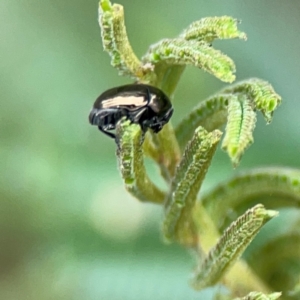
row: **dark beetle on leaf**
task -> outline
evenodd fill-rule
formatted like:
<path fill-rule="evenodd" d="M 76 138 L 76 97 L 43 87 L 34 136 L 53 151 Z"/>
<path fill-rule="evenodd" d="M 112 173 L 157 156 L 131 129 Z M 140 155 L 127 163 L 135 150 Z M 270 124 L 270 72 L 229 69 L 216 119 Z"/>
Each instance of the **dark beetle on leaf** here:
<path fill-rule="evenodd" d="M 116 137 L 114 133 L 109 132 L 110 130 L 114 130 L 118 122 L 124 117 L 133 123 L 140 124 L 141 128 L 144 132 L 149 128 L 153 130 L 153 132 L 158 133 L 169 120 L 171 118 L 173 111 L 172 105 L 168 97 L 164 92 L 157 88 L 146 84 L 131 84 L 110 89 L 101 94 L 96 100 L 90 113 L 89 120 L 92 125 L 98 126 L 99 130 L 112 138 Z"/>

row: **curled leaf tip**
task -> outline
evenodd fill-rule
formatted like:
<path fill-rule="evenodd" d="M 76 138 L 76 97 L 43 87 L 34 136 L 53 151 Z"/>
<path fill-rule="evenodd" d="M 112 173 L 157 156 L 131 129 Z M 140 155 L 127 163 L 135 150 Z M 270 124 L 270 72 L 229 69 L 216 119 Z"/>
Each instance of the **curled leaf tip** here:
<path fill-rule="evenodd" d="M 178 38 L 176 39 L 165 39 L 151 46 L 146 54 L 143 58 L 143 62 L 145 63 L 149 62 L 156 65 L 162 64 L 171 65 L 193 65 L 210 73 L 224 82 L 232 82 L 236 79 L 234 74 L 236 70 L 234 62 L 227 56 L 220 51 L 213 48 L 205 42 L 201 42 L 193 40 L 188 41 L 182 38 Z"/>
<path fill-rule="evenodd" d="M 198 193 L 207 171 L 216 148 L 221 136 L 221 132 L 217 130 L 208 133 L 204 128 L 200 127 L 196 129 L 193 137 L 186 147 L 182 159 L 176 169 L 175 175 L 173 179 L 171 189 L 166 204 L 165 217 L 163 225 L 163 230 L 165 238 L 170 241 L 174 241 L 176 240 L 180 243 L 185 245 L 194 246 L 197 241 L 196 235 L 194 229 L 195 229 L 192 217 L 192 213 L 197 197 Z"/>
<path fill-rule="evenodd" d="M 222 16 L 220 17 L 210 17 L 204 18 L 194 22 L 186 29 L 183 32 L 180 36 L 187 40 L 192 40 L 205 41 L 211 43 L 216 39 L 234 39 L 232 38 L 246 39 L 246 34 L 238 30 L 237 25 L 239 21 L 231 17 L 227 16 Z"/>
<path fill-rule="evenodd" d="M 133 51 L 129 42 L 126 30 L 124 17 L 124 13 L 123 6 L 116 4 L 112 5 L 110 1 L 106 0 L 102 0 L 99 4 L 98 20 L 101 31 L 102 42 L 104 50 L 110 55 L 111 59 L 111 65 L 118 70 L 120 75 L 126 75 L 131 77 L 135 79 L 140 75 L 141 64 Z"/>
<path fill-rule="evenodd" d="M 112 6 L 110 1 L 108 0 L 101 0 L 99 3 L 99 14 L 101 9 L 104 12 L 111 10 Z"/>
<path fill-rule="evenodd" d="M 266 213 L 266 217 L 267 219 L 271 219 L 278 216 L 279 214 L 279 212 L 274 210 L 267 210 Z"/>
<path fill-rule="evenodd" d="M 192 283 L 194 288 L 199 289 L 210 286 L 218 282 L 221 278 L 241 256 L 244 251 L 267 221 L 270 219 L 267 211 L 262 204 L 259 204 L 248 210 L 227 228 L 215 246 L 210 251 L 207 256 L 199 265 L 195 273 L 195 276 Z"/>
<path fill-rule="evenodd" d="M 146 202 L 159 203 L 163 203 L 166 194 L 158 188 L 150 179 L 147 175 L 146 172 L 143 160 L 143 151 L 142 147 L 144 139 L 144 135 L 139 125 L 137 124 L 133 124 L 128 120 L 122 120 L 117 126 L 117 140 L 118 148 L 117 153 L 120 171 L 125 184 L 126 189 L 135 197 L 141 201 Z"/>
<path fill-rule="evenodd" d="M 245 151 L 253 142 L 253 136 L 252 134 L 254 130 L 256 122 L 256 114 L 253 108 L 252 102 L 244 95 L 240 94 L 240 95 L 231 98 L 229 102 L 228 109 L 228 113 L 226 129 L 226 134 L 223 141 L 222 146 L 223 150 L 227 152 L 235 168 L 238 165 L 242 155 Z"/>
<path fill-rule="evenodd" d="M 242 93 L 247 96 L 247 98 L 253 102 L 254 108 L 261 111 L 268 125 L 272 121 L 273 114 L 276 109 L 281 103 L 281 97 L 274 90 L 271 84 L 266 81 L 256 78 L 253 78 L 240 82 L 226 89 L 222 92 L 234 94 Z"/>

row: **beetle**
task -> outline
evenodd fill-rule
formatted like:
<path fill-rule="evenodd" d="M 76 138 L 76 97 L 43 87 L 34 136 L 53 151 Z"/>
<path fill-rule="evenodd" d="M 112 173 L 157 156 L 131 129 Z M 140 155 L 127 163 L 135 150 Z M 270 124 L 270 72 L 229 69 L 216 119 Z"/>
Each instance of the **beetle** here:
<path fill-rule="evenodd" d="M 116 135 L 109 131 L 115 129 L 118 122 L 124 117 L 132 122 L 140 125 L 142 129 L 145 133 L 149 127 L 153 132 L 158 133 L 170 119 L 173 113 L 173 108 L 169 98 L 163 91 L 153 86 L 145 84 L 130 84 L 109 89 L 103 93 L 97 98 L 89 115 L 89 122 L 93 125 L 98 126 L 99 130 L 108 136 L 115 139 Z"/>

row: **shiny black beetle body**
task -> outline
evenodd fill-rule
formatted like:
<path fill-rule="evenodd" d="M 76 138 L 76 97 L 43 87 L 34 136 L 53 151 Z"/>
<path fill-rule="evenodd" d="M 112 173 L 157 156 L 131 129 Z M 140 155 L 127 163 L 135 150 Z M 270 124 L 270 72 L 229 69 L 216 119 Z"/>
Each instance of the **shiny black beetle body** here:
<path fill-rule="evenodd" d="M 153 130 L 155 133 L 159 132 L 172 116 L 173 110 L 171 103 L 168 97 L 164 92 L 157 88 L 146 84 L 131 84 L 110 89 L 101 94 L 96 100 L 90 113 L 89 120 L 92 125 L 98 126 L 99 130 L 112 138 L 115 138 L 115 134 L 108 131 L 115 129 L 119 120 L 124 117 L 134 123 L 139 124 L 144 132 L 149 128 Z"/>

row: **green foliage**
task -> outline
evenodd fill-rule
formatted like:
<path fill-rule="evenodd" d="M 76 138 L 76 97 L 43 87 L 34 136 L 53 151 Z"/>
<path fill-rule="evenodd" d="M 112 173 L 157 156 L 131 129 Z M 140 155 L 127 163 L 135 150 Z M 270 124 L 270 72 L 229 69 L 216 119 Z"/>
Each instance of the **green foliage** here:
<path fill-rule="evenodd" d="M 193 286 L 198 289 L 201 289 L 216 284 L 224 274 L 240 257 L 246 248 L 254 238 L 264 224 L 278 214 L 274 211 L 268 211 L 260 204 L 259 204 L 249 210 L 241 216 L 226 229 L 216 245 L 211 249 L 207 256 L 198 267 L 193 282 Z"/>
<path fill-rule="evenodd" d="M 237 26 L 238 20 L 231 18 L 233 17 L 224 16 L 220 17 L 208 17 L 194 22 L 186 29 L 183 32 L 180 36 L 186 40 L 192 40 L 203 41 L 211 43 L 216 39 L 228 39 L 237 38 L 246 40 L 246 34 L 238 30 Z"/>
<path fill-rule="evenodd" d="M 299 207 L 300 203 L 300 171 L 296 169 L 286 168 L 278 168 L 271 167 L 267 168 L 258 168 L 246 172 L 242 172 L 231 179 L 218 185 L 217 187 L 202 197 L 202 204 L 220 231 L 231 222 L 248 207 L 253 205 L 259 201 L 263 203 L 266 207 L 280 208 L 289 207 Z M 229 212 L 225 216 L 224 212 Z"/>
<path fill-rule="evenodd" d="M 222 145 L 223 149 L 226 150 L 234 166 L 237 166 L 243 153 L 246 149 L 253 141 L 252 133 L 255 127 L 256 119 L 256 110 L 261 110 L 268 124 L 271 122 L 274 110 L 281 104 L 281 97 L 275 92 L 270 84 L 262 80 L 254 78 L 246 80 L 227 88 L 223 89 L 215 95 L 203 101 L 195 108 L 191 112 L 191 113 L 182 120 L 175 130 L 176 136 L 181 148 L 190 138 L 192 133 L 198 126 L 202 126 L 210 131 L 219 128 L 226 123 L 225 136 Z"/>
<path fill-rule="evenodd" d="M 261 111 L 266 119 L 267 123 L 270 123 L 272 119 L 273 113 L 277 107 L 281 104 L 281 97 L 275 92 L 273 88 L 268 82 L 255 78 L 248 81 L 239 82 L 231 87 L 224 90 L 225 93 L 234 94 L 244 93 L 253 103 L 254 108 Z"/>
<path fill-rule="evenodd" d="M 221 132 L 217 130 L 209 133 L 200 126 L 195 132 L 194 136 L 188 144 L 179 164 L 172 182 L 168 197 L 165 204 L 166 210 L 163 228 L 164 236 L 169 240 L 177 240 L 184 244 L 195 245 L 197 236 L 193 226 L 194 226 L 193 222 L 189 222 L 192 218 L 192 213 L 198 193 L 209 166 L 217 145 L 221 136 Z"/>
<path fill-rule="evenodd" d="M 231 98 L 229 102 L 228 109 L 228 114 L 226 128 L 226 134 L 223 141 L 222 146 L 223 149 L 226 150 L 235 167 L 239 162 L 240 158 L 246 148 L 253 142 L 253 138 L 252 133 L 254 129 L 256 121 L 256 115 L 252 108 L 252 104 L 245 95 L 239 95 Z"/>
<path fill-rule="evenodd" d="M 269 294 L 267 295 L 260 292 L 252 292 L 247 295 L 247 296 L 240 298 L 236 298 L 233 300 L 274 300 L 279 299 L 279 298 L 281 295 L 281 293 L 275 293 Z"/>
<path fill-rule="evenodd" d="M 206 130 L 211 131 L 221 127 L 226 122 L 227 118 L 227 112 L 228 102 L 233 96 L 220 93 L 211 97 L 206 100 L 202 101 L 197 107 L 192 110 L 190 114 L 183 118 L 179 125 L 175 129 L 175 133 L 180 147 L 184 147 L 184 146 L 188 141 L 191 137 L 195 129 L 199 126 L 203 126 Z"/>
<path fill-rule="evenodd" d="M 241 258 L 245 250 L 267 221 L 278 214 L 264 207 L 284 207 L 288 205 L 299 205 L 299 193 L 300 171 L 279 168 L 254 170 L 240 175 L 220 185 L 199 200 L 198 194 L 222 134 L 219 129 L 225 124 L 225 135 L 221 146 L 228 154 L 234 166 L 237 166 L 245 151 L 253 141 L 253 132 L 256 122 L 256 110 L 261 111 L 269 124 L 274 112 L 282 100 L 269 83 L 259 79 L 250 79 L 225 88 L 215 95 L 200 103 L 175 129 L 168 123 L 158 135 L 149 132 L 144 136 L 138 125 L 122 120 L 117 127 L 117 154 L 121 173 L 127 190 L 137 199 L 164 205 L 165 215 L 162 230 L 165 239 L 170 242 L 176 242 L 189 249 L 193 249 L 198 257 L 198 264 L 192 284 L 197 290 L 223 282 L 234 296 L 249 294 L 242 299 L 277 299 L 282 293 L 269 294 L 271 290 L 266 276 L 260 276 L 251 271 L 251 261 L 247 263 Z M 101 0 L 99 6 L 99 20 L 104 48 L 111 57 L 112 66 L 118 69 L 120 74 L 129 76 L 139 82 L 145 82 L 159 87 L 172 97 L 182 73 L 188 64 L 208 72 L 224 82 L 233 82 L 235 78 L 235 66 L 233 61 L 220 51 L 215 49 L 212 44 L 215 39 L 246 39 L 246 35 L 237 29 L 238 21 L 228 16 L 207 18 L 194 22 L 177 37 L 164 39 L 151 46 L 139 62 L 128 41 L 125 25 L 122 6 L 116 4 L 112 5 L 108 0 Z M 161 191 L 147 176 L 143 161 L 144 153 L 151 158 L 159 167 L 167 186 L 167 192 Z M 261 251 L 260 267 L 265 271 L 267 266 L 270 275 L 273 259 L 269 265 L 265 264 L 268 251 Z"/>
<path fill-rule="evenodd" d="M 235 78 L 234 74 L 235 70 L 235 66 L 232 60 L 221 52 L 212 48 L 207 42 L 187 41 L 186 40 L 177 38 L 178 39 L 165 39 L 152 46 L 143 58 L 143 62 L 155 65 L 163 64 L 168 65 L 177 65 L 181 66 L 192 65 L 204 70 L 212 74 L 221 80 L 227 82 L 232 82 Z"/>
<path fill-rule="evenodd" d="M 127 37 L 126 30 L 124 22 L 124 17 L 123 6 L 116 4 L 112 5 L 109 0 L 105 0 L 99 2 L 99 22 L 101 29 L 102 42 L 104 50 L 108 52 L 111 58 L 111 62 L 112 66 L 118 69 L 120 75 L 126 75 L 134 78 L 142 76 L 147 76 L 145 75 L 150 73 L 146 66 L 144 69 L 140 62 L 134 53 L 131 47 Z"/>
<path fill-rule="evenodd" d="M 130 126 L 130 122 L 126 121 L 119 126 L 117 132 L 119 137 L 117 154 L 119 159 L 119 164 L 121 173 L 127 190 L 137 198 L 142 201 L 157 203 L 164 203 L 165 195 L 162 191 L 155 186 L 147 176 L 143 162 L 143 156 L 142 145 L 144 137 L 140 128 L 138 125 Z"/>

